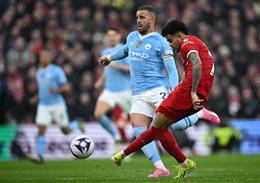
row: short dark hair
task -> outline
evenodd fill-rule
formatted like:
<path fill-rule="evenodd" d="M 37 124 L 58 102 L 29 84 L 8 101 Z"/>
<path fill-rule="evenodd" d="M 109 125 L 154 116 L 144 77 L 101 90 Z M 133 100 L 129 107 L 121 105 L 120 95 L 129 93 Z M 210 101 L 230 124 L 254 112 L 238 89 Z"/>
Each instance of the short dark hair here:
<path fill-rule="evenodd" d="M 149 12 L 154 14 L 157 15 L 157 13 L 155 9 L 151 6 L 147 5 L 142 5 L 144 6 L 140 6 L 137 10 L 137 11 L 146 10 Z"/>
<path fill-rule="evenodd" d="M 114 31 L 120 34 L 120 33 L 119 29 L 118 29 L 114 27 L 110 27 L 107 29 L 107 33 L 109 31 Z"/>
<path fill-rule="evenodd" d="M 168 34 L 173 35 L 178 32 L 181 32 L 187 35 L 189 34 L 188 31 L 187 27 L 186 26 L 182 21 L 176 20 L 172 20 L 169 22 L 163 27 L 162 32 L 163 33 L 161 33 L 163 37 L 166 37 Z"/>

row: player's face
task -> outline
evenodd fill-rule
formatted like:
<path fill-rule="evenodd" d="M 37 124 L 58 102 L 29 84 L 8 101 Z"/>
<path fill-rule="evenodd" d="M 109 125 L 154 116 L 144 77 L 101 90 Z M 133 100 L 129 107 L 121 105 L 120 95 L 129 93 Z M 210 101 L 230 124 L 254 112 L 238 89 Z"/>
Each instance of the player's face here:
<path fill-rule="evenodd" d="M 181 38 L 178 34 L 174 34 L 174 35 L 167 34 L 166 38 L 168 42 L 169 42 L 171 47 L 176 50 L 179 51 Z"/>
<path fill-rule="evenodd" d="M 121 38 L 120 34 L 117 32 L 113 30 L 109 30 L 107 33 L 107 38 L 109 46 L 113 47 L 114 46 L 118 44 L 120 42 Z"/>
<path fill-rule="evenodd" d="M 148 31 L 151 27 L 154 18 L 151 14 L 151 13 L 146 10 L 139 10 L 141 11 L 137 11 L 136 15 L 137 21 L 136 19 L 137 23 L 137 28 L 138 30 L 142 35 L 147 33 Z"/>
<path fill-rule="evenodd" d="M 40 64 L 42 67 L 46 67 L 51 61 L 51 57 L 50 53 L 46 51 L 42 51 L 40 54 Z"/>

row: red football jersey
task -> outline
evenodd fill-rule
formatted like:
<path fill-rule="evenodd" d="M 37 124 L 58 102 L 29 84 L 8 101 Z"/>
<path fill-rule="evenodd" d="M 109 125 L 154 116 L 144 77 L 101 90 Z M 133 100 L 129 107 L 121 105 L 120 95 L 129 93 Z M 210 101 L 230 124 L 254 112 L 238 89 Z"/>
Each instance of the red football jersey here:
<path fill-rule="evenodd" d="M 181 42 L 180 51 L 179 51 L 183 60 L 185 69 L 185 73 L 186 75 L 185 80 L 192 81 L 192 64 L 189 58 L 188 58 L 190 53 L 195 52 L 197 52 L 198 53 L 202 63 L 202 71 L 201 80 L 202 80 L 209 75 L 213 76 L 214 74 L 214 60 L 209 50 L 203 41 L 198 38 L 198 37 L 190 35 L 189 35 Z"/>

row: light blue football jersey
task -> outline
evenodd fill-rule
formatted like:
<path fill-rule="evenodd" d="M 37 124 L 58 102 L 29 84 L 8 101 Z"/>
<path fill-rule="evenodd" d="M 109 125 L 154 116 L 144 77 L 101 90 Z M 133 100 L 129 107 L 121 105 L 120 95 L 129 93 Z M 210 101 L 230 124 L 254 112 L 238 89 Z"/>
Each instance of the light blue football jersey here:
<path fill-rule="evenodd" d="M 168 77 L 165 75 L 164 70 L 165 66 L 163 62 L 164 60 L 173 59 L 173 53 L 172 49 L 166 39 L 157 32 L 153 32 L 148 34 L 142 37 L 138 31 L 134 31 L 129 34 L 127 38 L 128 57 L 130 65 L 130 70 L 133 95 L 136 95 L 142 92 L 158 87 L 169 87 L 169 82 Z"/>
<path fill-rule="evenodd" d="M 105 89 L 113 92 L 117 92 L 126 90 L 130 89 L 131 82 L 129 73 L 124 72 L 114 68 L 108 66 L 104 68 L 105 78 Z M 116 51 L 121 48 L 122 48 L 123 45 L 121 44 L 117 44 L 116 46 L 112 48 L 112 47 L 107 48 L 101 51 L 101 55 L 108 55 L 115 51 Z M 116 61 L 116 64 L 129 65 L 128 59 L 126 58 L 121 60 Z"/>
<path fill-rule="evenodd" d="M 39 100 L 38 104 L 41 105 L 57 105 L 61 104 L 65 105 L 65 102 L 63 97 L 62 94 L 58 93 L 56 93 L 54 94 L 49 92 L 49 88 L 56 88 L 61 86 L 66 83 L 67 83 L 67 79 L 65 75 L 65 74 L 60 66 L 52 64 L 50 64 L 45 68 L 40 68 L 37 70 L 36 77 L 38 86 L 39 96 Z"/>

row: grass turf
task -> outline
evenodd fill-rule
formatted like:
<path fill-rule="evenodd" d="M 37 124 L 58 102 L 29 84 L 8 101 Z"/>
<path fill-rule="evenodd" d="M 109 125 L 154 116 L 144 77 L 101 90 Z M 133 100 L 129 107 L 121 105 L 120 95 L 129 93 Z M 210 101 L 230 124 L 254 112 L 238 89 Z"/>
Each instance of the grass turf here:
<path fill-rule="evenodd" d="M 48 161 L 41 165 L 34 164 L 28 161 L 20 161 L 0 162 L 0 183 L 30 183 L 34 182 L 41 183 L 71 183 L 69 182 L 78 183 L 134 183 L 157 182 L 164 183 L 168 182 L 201 183 L 226 183 L 260 182 L 260 155 L 215 155 L 213 156 L 193 157 L 191 158 L 197 162 L 197 169 L 189 176 L 181 180 L 175 180 L 172 178 L 176 175 L 177 171 L 172 164 L 176 164 L 171 157 L 167 156 L 162 157 L 165 163 L 170 168 L 172 175 L 169 177 L 165 177 L 157 179 L 147 179 L 147 175 L 153 171 L 151 164 L 142 156 L 133 156 L 132 161 L 123 163 L 122 167 L 115 167 L 110 160 L 86 160 L 64 161 Z"/>

